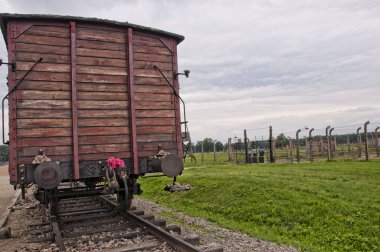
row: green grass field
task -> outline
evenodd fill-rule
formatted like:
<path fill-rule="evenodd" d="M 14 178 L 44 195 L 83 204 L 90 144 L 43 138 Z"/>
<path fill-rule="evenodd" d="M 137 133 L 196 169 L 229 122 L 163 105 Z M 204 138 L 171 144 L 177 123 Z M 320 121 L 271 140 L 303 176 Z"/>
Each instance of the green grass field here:
<path fill-rule="evenodd" d="M 194 188 L 190 191 L 170 193 L 163 190 L 165 184 L 170 183 L 171 179 L 163 177 L 144 179 L 140 179 L 144 193 L 142 197 L 164 205 L 192 216 L 197 216 L 211 221 L 223 227 L 243 232 L 252 236 L 282 244 L 292 245 L 304 251 L 380 251 L 380 161 L 362 162 L 328 162 L 292 164 L 254 164 L 250 165 L 220 164 L 202 164 L 198 161 L 197 163 L 187 163 L 184 173 L 177 182 L 189 184 Z"/>

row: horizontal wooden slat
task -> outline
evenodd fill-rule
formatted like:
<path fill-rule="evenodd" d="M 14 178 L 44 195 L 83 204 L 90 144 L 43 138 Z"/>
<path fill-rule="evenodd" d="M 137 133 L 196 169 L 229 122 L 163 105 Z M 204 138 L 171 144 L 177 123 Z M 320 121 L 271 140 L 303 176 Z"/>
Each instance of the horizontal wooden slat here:
<path fill-rule="evenodd" d="M 172 102 L 173 100 L 173 95 L 171 94 L 161 94 L 143 93 L 135 93 L 135 97 L 134 95 L 135 101 L 142 101 L 161 102 Z"/>
<path fill-rule="evenodd" d="M 108 84 L 94 83 L 77 83 L 77 91 L 82 91 L 101 92 L 117 92 L 126 93 L 127 91 L 127 85 L 126 83 L 118 84 L 106 83 Z"/>
<path fill-rule="evenodd" d="M 122 135 L 129 134 L 129 128 L 127 127 L 81 127 L 83 128 L 78 128 L 78 133 L 80 136 L 89 135 L 95 136 L 98 135 Z"/>
<path fill-rule="evenodd" d="M 134 33 L 133 38 L 133 45 L 143 45 L 152 46 L 161 47 L 165 47 L 165 45 L 158 39 L 146 36 L 140 35 L 135 35 Z"/>
<path fill-rule="evenodd" d="M 117 76 L 103 75 L 77 74 L 77 81 L 79 82 L 106 83 L 126 83 L 127 81 L 127 76 Z"/>
<path fill-rule="evenodd" d="M 87 145 L 79 145 L 79 154 L 87 154 L 102 153 L 106 153 L 125 152 L 129 152 L 130 150 L 131 149 L 129 144 L 123 143 L 121 144 L 107 144 Z"/>
<path fill-rule="evenodd" d="M 131 156 L 131 152 L 115 152 L 113 153 L 106 153 L 88 154 L 80 154 L 79 157 L 79 161 L 91 161 L 91 160 L 95 161 L 99 161 L 108 159 L 111 155 L 112 156 L 120 158 L 130 158 Z"/>
<path fill-rule="evenodd" d="M 175 111 L 173 110 L 136 110 L 136 117 L 141 118 L 148 117 L 152 118 L 153 117 L 165 118 L 170 117 L 175 117 Z"/>
<path fill-rule="evenodd" d="M 174 142 L 155 142 L 145 143 L 139 142 L 138 141 L 137 146 L 138 151 L 158 151 L 158 147 L 159 145 L 161 146 L 163 150 L 175 149 L 176 147 L 176 143 Z"/>
<path fill-rule="evenodd" d="M 126 76 L 127 74 L 127 69 L 125 68 L 110 67 L 98 66 L 86 66 L 78 65 L 77 68 L 77 73 L 94 74 L 113 75 L 121 75 Z"/>
<path fill-rule="evenodd" d="M 164 47 L 156 47 L 141 45 L 134 45 L 133 47 L 133 51 L 137 53 L 146 53 L 160 55 L 172 55 L 172 53 L 168 48 Z"/>
<path fill-rule="evenodd" d="M 104 136 L 100 135 L 102 136 L 79 136 L 79 145 L 99 144 L 102 143 L 104 144 L 109 143 L 129 143 L 130 141 L 130 136 L 128 135 L 110 135 Z"/>
<path fill-rule="evenodd" d="M 149 134 L 147 135 L 138 135 L 137 140 L 138 143 L 151 142 L 171 142 L 175 141 L 175 135 L 173 134 Z"/>
<path fill-rule="evenodd" d="M 40 62 L 42 63 L 38 63 L 33 69 L 33 71 L 42 72 L 63 72 L 70 73 L 71 71 L 71 66 L 68 64 L 60 64 L 48 63 Z M 33 66 L 34 62 L 18 62 L 17 64 L 17 68 L 18 70 L 27 71 Z"/>
<path fill-rule="evenodd" d="M 18 95 L 18 99 L 22 99 L 35 100 L 37 99 L 42 100 L 71 100 L 71 92 L 69 91 L 51 91 L 31 90 L 26 90 L 22 89 L 22 90 L 17 91 Z"/>
<path fill-rule="evenodd" d="M 25 80 L 45 81 L 63 81 L 68 82 L 66 81 L 71 81 L 71 74 L 69 73 L 63 73 L 43 72 L 39 72 L 31 71 L 25 78 Z M 17 80 L 19 80 L 25 75 L 26 71 L 17 71 L 16 74 Z"/>
<path fill-rule="evenodd" d="M 69 38 L 70 36 L 70 30 L 68 27 L 56 26 L 50 26 L 38 25 L 34 25 L 23 34 L 34 35 L 49 36 L 56 37 L 60 37 Z"/>
<path fill-rule="evenodd" d="M 148 134 L 170 134 L 174 132 L 175 132 L 175 126 L 137 126 L 136 129 L 137 135 Z"/>
<path fill-rule="evenodd" d="M 72 146 L 50 146 L 43 148 L 43 149 L 48 157 L 52 155 L 68 155 L 72 154 Z M 24 147 L 26 148 L 22 148 L 20 152 L 19 150 L 19 156 L 22 157 L 27 157 L 25 156 L 33 157 L 37 155 L 40 148 L 38 147 Z"/>
<path fill-rule="evenodd" d="M 42 62 L 47 63 L 56 63 L 69 64 L 70 62 L 70 56 L 68 55 L 58 55 L 49 53 L 29 52 L 21 52 L 17 51 L 16 54 L 16 60 L 18 61 L 35 62 L 41 58 L 43 58 Z"/>
<path fill-rule="evenodd" d="M 100 57 L 118 59 L 125 59 L 126 57 L 126 52 L 124 51 L 116 51 L 102 50 L 83 48 L 77 48 L 77 56 L 81 56 Z"/>
<path fill-rule="evenodd" d="M 33 138 L 23 137 L 24 138 L 20 138 L 17 140 L 17 144 L 20 148 L 25 147 L 41 147 L 41 149 L 45 149 L 42 147 L 49 146 L 71 146 L 72 144 L 72 137 L 42 137 L 38 138 L 34 137 Z"/>
<path fill-rule="evenodd" d="M 48 110 L 24 109 L 17 109 L 16 114 L 17 112 L 17 118 L 25 118 L 23 119 L 32 118 L 58 118 L 71 118 L 71 110 Z"/>
<path fill-rule="evenodd" d="M 78 119 L 78 126 L 81 127 L 88 127 L 101 126 L 106 127 L 119 126 L 123 126 L 128 127 L 129 123 L 129 119 L 127 118 L 110 118 L 106 119 L 92 118 L 81 118 L 83 119 Z"/>
<path fill-rule="evenodd" d="M 60 82 L 40 81 L 34 81 L 24 80 L 21 85 L 20 88 L 23 90 L 31 90 L 50 91 L 67 91 L 71 90 L 71 83 L 69 82 Z"/>
<path fill-rule="evenodd" d="M 164 126 L 175 125 L 175 118 L 155 118 L 147 117 L 145 118 L 137 118 L 136 121 L 136 126 L 147 126 L 151 125 L 158 126 Z"/>
<path fill-rule="evenodd" d="M 111 100 L 107 101 L 103 101 L 97 100 L 99 101 L 94 101 L 78 100 L 77 102 L 78 110 L 85 109 L 127 109 L 128 107 L 128 101 L 115 101 Z"/>
<path fill-rule="evenodd" d="M 55 109 L 59 110 L 64 109 L 70 109 L 71 107 L 71 101 L 67 100 L 19 100 L 17 103 L 17 108 L 20 109 Z"/>
<path fill-rule="evenodd" d="M 135 103 L 135 108 L 138 109 L 148 109 L 159 110 L 163 109 L 165 110 L 170 109 L 174 109 L 174 103 L 172 102 L 151 101 L 147 102 L 143 101 L 138 101 L 136 102 Z"/>
<path fill-rule="evenodd" d="M 17 127 L 18 129 L 25 128 L 23 129 L 32 128 L 37 128 L 56 127 L 71 127 L 72 123 L 71 119 L 38 119 L 32 118 L 34 119 L 17 119 Z"/>
<path fill-rule="evenodd" d="M 49 155 L 49 158 L 51 158 L 51 160 L 61 162 L 72 162 L 73 155 Z M 18 156 L 18 162 L 24 164 L 32 164 L 33 158 L 34 157 L 24 157 L 20 156 L 19 158 Z"/>
<path fill-rule="evenodd" d="M 80 100 L 100 100 L 107 101 L 111 100 L 116 101 L 127 101 L 128 99 L 128 94 L 126 93 L 120 92 L 116 93 L 112 92 L 77 92 L 77 99 Z"/>
<path fill-rule="evenodd" d="M 124 117 L 128 117 L 128 110 L 78 110 L 78 118 L 109 118 Z"/>
<path fill-rule="evenodd" d="M 16 40 L 16 42 L 26 43 L 37 44 L 53 46 L 70 46 L 70 40 L 69 38 L 65 38 L 48 36 L 39 35 L 21 34 Z"/>
<path fill-rule="evenodd" d="M 126 46 L 123 42 L 122 44 L 118 43 L 113 43 L 101 41 L 86 40 L 82 40 L 81 39 L 77 40 L 77 48 L 87 48 L 96 49 L 107 50 L 122 51 L 126 51 Z"/>
<path fill-rule="evenodd" d="M 150 85 L 145 85 L 141 84 L 135 86 L 135 93 L 143 93 L 162 94 L 173 94 L 173 89 L 169 86 L 168 85 L 164 86 Z"/>
<path fill-rule="evenodd" d="M 90 57 L 78 56 L 77 59 L 77 64 L 80 65 L 100 66 L 118 67 L 125 68 L 127 67 L 127 61 L 124 59 L 114 59 L 98 57 Z"/>
<path fill-rule="evenodd" d="M 23 52 L 35 52 L 52 54 L 61 55 L 70 55 L 70 47 L 58 46 L 39 45 L 35 44 L 17 43 L 16 44 L 16 51 L 18 52 L 22 51 Z"/>
<path fill-rule="evenodd" d="M 170 55 L 159 55 L 144 53 L 134 52 L 133 54 L 134 60 L 141 61 L 159 62 L 170 63 L 172 62 L 172 56 Z"/>
<path fill-rule="evenodd" d="M 162 78 L 162 76 L 159 71 L 158 71 L 154 69 L 135 69 L 134 72 L 134 76 L 139 77 L 159 78 Z M 173 77 L 173 72 L 171 71 L 162 71 L 166 78 L 167 77 L 168 79 Z"/>
<path fill-rule="evenodd" d="M 124 32 L 107 31 L 105 30 L 96 29 L 78 28 L 77 31 L 77 38 L 80 39 L 90 40 L 101 41 L 119 43 L 125 44 L 126 42 L 126 36 Z"/>
<path fill-rule="evenodd" d="M 173 70 L 173 66 L 172 63 L 155 62 L 145 61 L 140 61 L 134 60 L 133 65 L 134 65 L 134 69 L 154 69 L 154 67 L 155 65 L 159 67 L 160 69 L 165 71 L 169 71 Z"/>
<path fill-rule="evenodd" d="M 148 85 L 157 85 L 166 86 L 168 85 L 164 78 L 163 77 L 159 78 L 152 78 L 144 77 L 134 76 L 134 79 L 135 85 L 141 85 L 139 84 Z M 172 79 L 170 78 L 167 79 L 172 83 Z M 168 75 L 167 77 L 169 77 Z"/>
<path fill-rule="evenodd" d="M 54 137 L 67 136 L 71 136 L 72 134 L 72 129 L 70 128 L 34 128 L 32 129 L 18 129 L 17 132 L 17 136 L 20 137 Z"/>

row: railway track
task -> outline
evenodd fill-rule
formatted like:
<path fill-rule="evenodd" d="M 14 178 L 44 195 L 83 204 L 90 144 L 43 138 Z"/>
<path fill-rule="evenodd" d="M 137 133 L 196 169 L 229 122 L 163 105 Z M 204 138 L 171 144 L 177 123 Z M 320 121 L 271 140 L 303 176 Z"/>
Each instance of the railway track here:
<path fill-rule="evenodd" d="M 190 235 L 180 238 L 181 229 L 177 226 L 167 226 L 165 220 L 161 219 L 157 219 L 151 215 L 145 215 L 143 211 L 132 208 L 128 212 L 119 211 L 117 206 L 116 199 L 110 196 L 91 196 L 77 198 L 61 199 L 59 204 L 60 212 L 56 218 L 52 218 L 50 222 L 40 223 L 32 228 L 30 234 L 35 234 L 33 241 L 55 241 L 61 251 L 85 251 L 83 250 L 116 252 L 127 251 L 195 251 L 216 252 L 223 251 L 223 248 L 214 244 L 207 246 L 199 247 L 199 238 L 195 235 Z"/>

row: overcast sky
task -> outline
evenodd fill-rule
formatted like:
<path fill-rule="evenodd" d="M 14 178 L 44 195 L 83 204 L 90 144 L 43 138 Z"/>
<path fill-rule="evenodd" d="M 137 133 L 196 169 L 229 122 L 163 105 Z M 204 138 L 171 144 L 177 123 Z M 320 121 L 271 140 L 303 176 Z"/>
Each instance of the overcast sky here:
<path fill-rule="evenodd" d="M 228 137 L 242 137 L 243 129 L 249 129 L 248 134 L 250 138 L 267 138 L 267 127 L 272 124 L 275 136 L 283 131 L 288 135 L 294 137 L 296 130 L 305 126 L 317 128 L 315 133 L 321 133 L 328 124 L 336 127 L 336 133 L 354 132 L 358 125 L 363 125 L 365 121 L 370 120 L 370 131 L 380 124 L 380 1 L 364 0 L 357 1 L 328 0 L 308 1 L 304 0 L 206 1 L 135 1 L 107 0 L 89 1 L 69 0 L 61 1 L 37 0 L 31 1 L 9 0 L 0 0 L 0 12 L 21 13 L 54 14 L 102 18 L 128 22 L 160 29 L 184 35 L 185 39 L 179 46 L 179 70 L 191 69 L 190 79 L 180 77 L 181 95 L 186 102 L 187 118 L 193 142 L 208 136 L 226 143 Z M 5 70 L 2 66 L 0 74 L 1 93 L 5 93 Z M 6 48 L 1 38 L 0 47 L 0 57 L 6 59 Z"/>

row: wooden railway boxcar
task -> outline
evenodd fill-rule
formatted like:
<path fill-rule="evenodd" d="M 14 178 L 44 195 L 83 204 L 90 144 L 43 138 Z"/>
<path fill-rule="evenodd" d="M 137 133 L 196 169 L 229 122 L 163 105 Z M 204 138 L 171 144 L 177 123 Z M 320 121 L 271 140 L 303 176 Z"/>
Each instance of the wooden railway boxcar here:
<path fill-rule="evenodd" d="M 160 159 L 167 153 L 171 153 L 167 163 L 168 169 L 174 169 L 174 175 L 183 170 L 182 155 L 183 155 L 179 97 L 179 85 L 176 77 L 177 69 L 177 46 L 184 38 L 183 36 L 155 29 L 127 23 L 100 19 L 65 16 L 10 14 L 0 14 L 0 25 L 7 46 L 9 66 L 8 70 L 9 108 L 9 140 L 10 150 L 9 171 L 11 184 L 23 186 L 30 183 L 36 183 L 36 176 L 41 176 L 49 184 L 57 172 L 63 181 L 85 181 L 93 185 L 100 177 L 104 177 L 104 167 L 99 162 L 112 156 L 123 160 L 126 164 L 127 178 L 132 180 L 132 185 L 139 175 L 158 170 L 163 167 L 154 165 L 153 159 Z M 43 152 L 54 164 L 45 166 L 54 166 L 53 171 L 41 170 L 36 174 L 37 163 L 32 161 Z M 160 148 L 166 152 L 160 156 L 156 155 Z"/>

